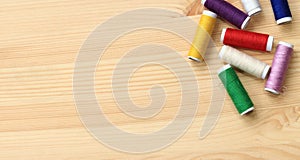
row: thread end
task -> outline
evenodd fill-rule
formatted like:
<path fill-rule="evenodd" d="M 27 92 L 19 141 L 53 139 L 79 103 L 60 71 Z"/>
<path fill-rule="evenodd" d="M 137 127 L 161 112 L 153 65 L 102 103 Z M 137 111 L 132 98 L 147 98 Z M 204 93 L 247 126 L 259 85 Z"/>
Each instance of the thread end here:
<path fill-rule="evenodd" d="M 251 107 L 245 111 L 240 114 L 242 116 L 254 110 L 255 109 L 253 105 L 252 107 Z"/>

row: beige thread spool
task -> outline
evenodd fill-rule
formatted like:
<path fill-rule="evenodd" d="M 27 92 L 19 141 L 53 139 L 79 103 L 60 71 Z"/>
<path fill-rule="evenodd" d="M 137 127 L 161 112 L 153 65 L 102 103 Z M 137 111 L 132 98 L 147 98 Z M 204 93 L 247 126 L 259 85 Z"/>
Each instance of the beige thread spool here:
<path fill-rule="evenodd" d="M 261 60 L 255 59 L 255 58 L 244 53 L 232 47 L 224 45 L 221 49 L 219 53 L 220 58 L 222 59 L 226 62 L 252 75 L 262 79 L 265 79 L 270 70 L 270 66 L 265 63 L 260 61 Z"/>

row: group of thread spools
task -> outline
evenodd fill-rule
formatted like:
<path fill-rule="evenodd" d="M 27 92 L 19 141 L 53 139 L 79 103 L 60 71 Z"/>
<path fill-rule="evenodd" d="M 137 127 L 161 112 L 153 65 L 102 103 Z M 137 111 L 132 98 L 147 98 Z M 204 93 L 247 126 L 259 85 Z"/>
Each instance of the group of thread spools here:
<path fill-rule="evenodd" d="M 282 91 L 284 81 L 293 50 L 293 45 L 286 42 L 280 41 L 277 46 L 271 67 L 267 64 L 255 58 L 240 51 L 235 48 L 242 48 L 270 52 L 272 51 L 274 37 L 267 34 L 258 33 L 242 30 L 245 29 L 252 16 L 256 15 L 262 11 L 260 4 L 258 0 L 241 0 L 245 10 L 248 13 L 245 13 L 228 2 L 221 0 L 202 0 L 201 3 L 209 10 L 204 10 L 200 20 L 194 40 L 188 55 L 189 59 L 200 62 L 204 60 L 205 53 L 208 46 L 210 37 L 212 34 L 218 16 L 240 29 L 235 29 L 229 28 L 223 29 L 220 40 L 224 44 L 219 53 L 219 57 L 228 64 L 224 66 L 219 70 L 218 75 L 239 113 L 242 115 L 246 114 L 254 110 L 254 105 L 248 94 L 231 65 L 249 74 L 262 79 L 268 78 L 265 84 L 265 90 L 275 94 L 280 94 Z M 282 24 L 292 21 L 292 15 L 287 0 L 270 0 L 273 10 L 277 25 Z"/>

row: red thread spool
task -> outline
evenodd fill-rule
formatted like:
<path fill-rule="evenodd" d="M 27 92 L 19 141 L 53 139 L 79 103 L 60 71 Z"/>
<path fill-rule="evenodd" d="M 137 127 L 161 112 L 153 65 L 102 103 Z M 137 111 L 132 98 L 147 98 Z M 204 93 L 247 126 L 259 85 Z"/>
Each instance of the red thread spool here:
<path fill-rule="evenodd" d="M 221 42 L 226 45 L 230 45 L 231 46 L 244 48 L 256 50 L 265 51 L 271 51 L 274 39 L 272 35 L 271 37 L 270 35 L 253 32 L 251 32 L 243 30 L 240 30 L 228 28 L 227 29 L 223 29 L 221 36 Z"/>

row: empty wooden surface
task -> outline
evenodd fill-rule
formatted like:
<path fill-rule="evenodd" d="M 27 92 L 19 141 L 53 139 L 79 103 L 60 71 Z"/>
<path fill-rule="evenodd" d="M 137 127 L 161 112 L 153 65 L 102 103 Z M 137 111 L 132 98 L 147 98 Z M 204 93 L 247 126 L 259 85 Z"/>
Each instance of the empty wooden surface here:
<path fill-rule="evenodd" d="M 247 29 L 253 31 L 268 33 L 274 36 L 278 40 L 287 41 L 295 45 L 295 52 L 288 72 L 285 95 L 274 96 L 262 90 L 265 82 L 239 72 L 240 77 L 256 106 L 256 111 L 249 116 L 243 117 L 239 116 L 227 95 L 225 105 L 219 120 L 213 131 L 203 140 L 199 140 L 199 131 L 206 115 L 211 98 L 210 81 L 206 65 L 188 62 L 196 74 L 200 90 L 201 106 L 198 110 L 197 115 L 191 126 L 181 138 L 166 148 L 155 152 L 144 154 L 133 154 L 116 151 L 105 146 L 92 137 L 81 122 L 76 109 L 72 91 L 72 82 L 75 60 L 81 46 L 91 32 L 99 25 L 115 15 L 134 9 L 149 7 L 155 7 L 167 9 L 189 16 L 198 22 L 202 8 L 197 1 L 187 0 L 118 0 L 108 1 L 88 0 L 84 1 L 74 0 L 45 0 L 41 1 L 25 0 L 2 0 L 0 20 L 0 115 L 0 159 L 20 159 L 24 160 L 43 159 L 175 159 L 300 159 L 300 67 L 299 49 L 300 19 L 300 2 L 296 0 L 288 0 L 294 17 L 293 23 L 279 26 L 275 24 L 269 0 L 260 0 L 264 10 L 261 15 L 254 18 Z M 185 60 L 190 45 L 178 37 L 161 31 L 133 32 L 121 38 L 107 49 L 103 59 L 99 65 L 96 75 L 96 90 L 98 98 L 102 104 L 104 112 L 113 124 L 126 131 L 136 133 L 148 133 L 158 130 L 172 120 L 178 109 L 177 104 L 180 97 L 180 87 L 175 78 L 169 71 L 158 66 L 146 67 L 137 71 L 130 81 L 132 98 L 137 105 L 146 106 L 150 103 L 148 91 L 151 86 L 158 83 L 164 86 L 168 97 L 164 108 L 157 116 L 147 120 L 131 118 L 121 112 L 114 102 L 111 93 L 110 82 L 111 74 L 117 60 L 129 50 L 143 43 L 151 42 L 167 44 L 180 52 Z M 213 37 L 217 46 L 221 47 L 219 36 L 223 27 L 232 27 L 227 23 L 219 19 Z M 273 53 L 246 52 L 270 64 L 272 63 Z M 239 0 L 230 0 L 235 5 L 241 9 Z M 178 18 L 178 24 L 183 19 Z M 122 28 L 122 23 L 117 25 Z M 133 145 L 140 142 L 132 142 Z"/>

